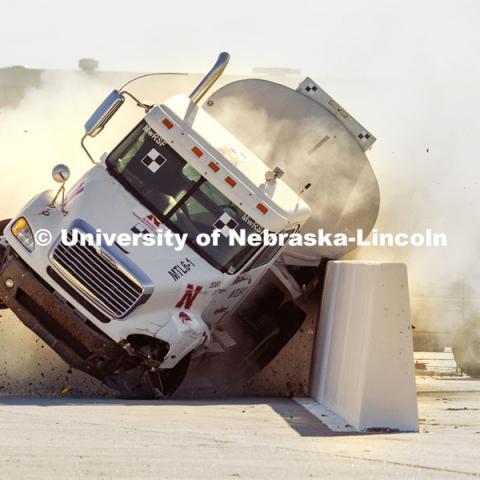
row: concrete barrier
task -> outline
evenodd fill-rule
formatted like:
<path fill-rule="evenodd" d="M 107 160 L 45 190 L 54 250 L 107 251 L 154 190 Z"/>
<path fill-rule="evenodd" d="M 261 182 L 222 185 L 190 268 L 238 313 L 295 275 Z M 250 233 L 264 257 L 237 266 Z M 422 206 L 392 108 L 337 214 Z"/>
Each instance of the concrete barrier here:
<path fill-rule="evenodd" d="M 333 261 L 328 264 L 319 323 L 316 335 L 315 349 L 312 361 L 311 388 L 312 398 L 342 418 L 357 430 L 391 429 L 405 431 L 418 431 L 418 424 L 412 334 L 410 318 L 408 283 L 406 265 L 397 263 L 355 262 L 349 261 Z"/>

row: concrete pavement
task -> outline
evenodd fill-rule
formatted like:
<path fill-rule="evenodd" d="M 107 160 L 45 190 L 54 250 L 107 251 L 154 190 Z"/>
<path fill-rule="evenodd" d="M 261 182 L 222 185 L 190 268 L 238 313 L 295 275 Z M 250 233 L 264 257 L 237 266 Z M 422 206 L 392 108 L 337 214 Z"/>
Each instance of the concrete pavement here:
<path fill-rule="evenodd" d="M 418 384 L 421 431 L 417 434 L 344 434 L 332 432 L 293 400 L 268 398 L 227 400 L 146 402 L 125 401 L 116 399 L 93 399 L 0 397 L 0 478 L 44 479 L 69 478 L 186 478 L 289 478 L 384 478 L 467 478 L 480 476 L 480 383 L 463 377 L 441 378 L 418 377 Z"/>

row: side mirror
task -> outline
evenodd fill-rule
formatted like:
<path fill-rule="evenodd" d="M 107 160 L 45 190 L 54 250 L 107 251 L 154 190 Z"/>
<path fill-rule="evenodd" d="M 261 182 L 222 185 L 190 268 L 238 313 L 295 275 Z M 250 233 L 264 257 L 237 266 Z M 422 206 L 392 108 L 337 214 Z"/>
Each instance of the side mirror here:
<path fill-rule="evenodd" d="M 52 173 L 52 177 L 54 181 L 64 184 L 69 178 L 70 176 L 70 171 L 69 167 L 63 164 L 58 164 L 53 168 Z"/>
<path fill-rule="evenodd" d="M 61 212 L 65 215 L 68 213 L 65 209 L 65 182 L 69 179 L 70 175 L 70 171 L 69 167 L 63 164 L 58 164 L 53 168 L 52 172 L 52 176 L 53 180 L 61 184 L 60 187 L 49 206 L 43 213 L 48 216 L 50 208 L 56 208 L 56 201 L 61 194 Z"/>
<path fill-rule="evenodd" d="M 85 124 L 84 128 L 85 130 L 85 134 L 89 136 L 94 137 L 100 133 L 111 118 L 115 114 L 125 101 L 125 97 L 121 93 L 116 90 L 113 90 L 98 107 Z"/>

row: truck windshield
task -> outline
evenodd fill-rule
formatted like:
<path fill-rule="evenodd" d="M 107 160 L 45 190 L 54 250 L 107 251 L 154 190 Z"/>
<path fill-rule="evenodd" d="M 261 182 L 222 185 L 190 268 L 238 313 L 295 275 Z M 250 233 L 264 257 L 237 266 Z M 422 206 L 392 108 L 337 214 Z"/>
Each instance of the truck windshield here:
<path fill-rule="evenodd" d="M 247 236 L 251 233 L 259 233 L 262 229 L 242 210 L 208 182 L 151 128 L 146 122 L 142 122 L 113 150 L 106 161 L 109 172 L 170 228 L 179 233 L 188 233 L 188 244 L 213 265 L 223 271 L 233 273 L 242 267 L 255 253 L 260 247 L 233 245 L 228 245 L 228 237 L 230 230 L 244 230 Z M 211 234 L 214 229 L 220 230 L 218 245 L 199 246 L 196 241 L 197 237 L 200 233 Z"/>

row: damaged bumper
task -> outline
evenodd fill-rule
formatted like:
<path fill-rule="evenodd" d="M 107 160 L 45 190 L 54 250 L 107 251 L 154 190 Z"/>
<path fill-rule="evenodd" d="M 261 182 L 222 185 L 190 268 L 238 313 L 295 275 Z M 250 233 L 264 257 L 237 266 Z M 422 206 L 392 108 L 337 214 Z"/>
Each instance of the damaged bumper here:
<path fill-rule="evenodd" d="M 0 253 L 0 301 L 13 311 L 23 323 L 46 343 L 71 366 L 87 373 L 101 380 L 115 373 L 119 366 L 125 358 L 126 352 L 121 346 L 108 337 L 58 295 L 55 291 L 24 264 L 9 247 L 4 247 L 4 251 Z"/>

